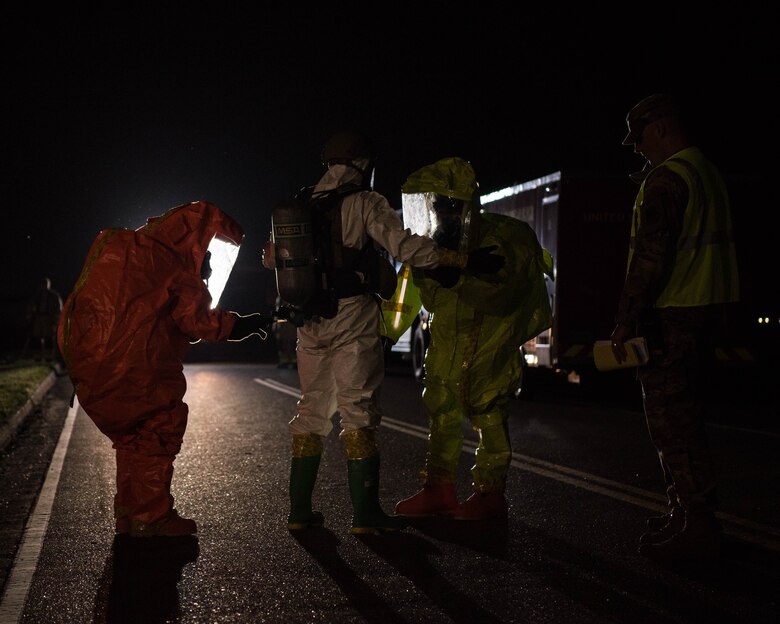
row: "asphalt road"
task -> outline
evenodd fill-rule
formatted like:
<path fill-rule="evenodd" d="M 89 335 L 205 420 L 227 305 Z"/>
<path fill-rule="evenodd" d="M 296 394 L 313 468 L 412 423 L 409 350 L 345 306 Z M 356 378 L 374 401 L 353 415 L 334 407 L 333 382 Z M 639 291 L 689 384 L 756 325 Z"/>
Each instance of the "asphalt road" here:
<path fill-rule="evenodd" d="M 112 519 L 113 455 L 110 446 L 82 411 L 68 409 L 71 389 L 67 377 L 60 378 L 0 459 L 2 585 L 1 622 L 312 622 L 597 622 L 775 622 L 780 614 L 776 596 L 780 571 L 780 467 L 777 462 L 780 435 L 750 427 L 716 423 L 708 428 L 719 473 L 726 541 L 723 559 L 716 565 L 663 567 L 644 560 L 635 549 L 646 518 L 663 506 L 663 485 L 639 408 L 614 397 L 587 397 L 548 388 L 529 401 L 513 401 L 510 425 L 514 454 L 507 491 L 511 509 L 507 522 L 416 521 L 408 530 L 388 536 L 351 536 L 345 460 L 335 431 L 327 438 L 314 503 L 326 515 L 326 528 L 294 535 L 286 529 L 289 446 L 286 423 L 295 411 L 297 374 L 269 364 L 187 364 L 190 422 L 172 484 L 178 509 L 200 523 L 197 540 L 114 540 Z M 417 475 L 425 455 L 426 424 L 419 397 L 420 386 L 409 376 L 390 371 L 383 390 L 384 419 L 379 438 L 382 461 L 381 498 L 386 511 L 418 488 Z M 468 428 L 458 479 L 459 496 L 466 497 L 475 435 Z"/>

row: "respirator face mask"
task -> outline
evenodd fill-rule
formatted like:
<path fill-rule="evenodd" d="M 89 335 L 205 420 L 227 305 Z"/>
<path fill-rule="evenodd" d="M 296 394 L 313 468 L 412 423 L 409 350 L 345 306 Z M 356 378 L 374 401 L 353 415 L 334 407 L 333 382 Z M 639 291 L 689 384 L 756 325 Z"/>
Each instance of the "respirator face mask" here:
<path fill-rule="evenodd" d="M 454 199 L 441 195 L 435 195 L 432 206 L 432 219 L 434 223 L 432 237 L 438 245 L 455 251 L 459 251 L 463 230 L 463 201 Z"/>
<path fill-rule="evenodd" d="M 467 236 L 469 216 L 466 209 L 466 203 L 462 200 L 431 192 L 411 193 L 402 195 L 403 224 L 414 233 L 430 237 L 439 245 L 448 249 L 460 252 L 467 251 L 468 240 Z"/>

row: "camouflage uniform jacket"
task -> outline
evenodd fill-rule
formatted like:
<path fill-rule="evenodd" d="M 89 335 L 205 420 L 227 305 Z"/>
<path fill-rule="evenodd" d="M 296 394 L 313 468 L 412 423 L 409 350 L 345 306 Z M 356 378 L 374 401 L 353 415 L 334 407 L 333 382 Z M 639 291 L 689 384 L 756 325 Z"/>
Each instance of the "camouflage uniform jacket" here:
<path fill-rule="evenodd" d="M 671 272 L 675 258 L 677 242 L 681 234 L 685 212 L 688 201 L 688 189 L 683 179 L 667 167 L 661 166 L 651 172 L 645 184 L 643 201 L 639 208 L 641 215 L 634 242 L 634 253 L 626 276 L 615 319 L 615 323 L 635 328 L 641 322 L 650 320 L 656 299 L 663 290 Z"/>

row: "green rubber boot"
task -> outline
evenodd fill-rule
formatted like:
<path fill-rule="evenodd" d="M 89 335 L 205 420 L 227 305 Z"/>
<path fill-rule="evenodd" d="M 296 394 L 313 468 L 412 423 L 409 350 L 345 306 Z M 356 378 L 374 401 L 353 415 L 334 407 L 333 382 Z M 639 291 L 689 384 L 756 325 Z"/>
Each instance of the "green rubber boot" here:
<path fill-rule="evenodd" d="M 290 483 L 289 487 L 290 499 L 290 509 L 287 526 L 289 530 L 300 530 L 312 527 L 321 527 L 324 523 L 324 517 L 322 513 L 312 510 L 312 495 L 320 462 L 321 455 L 293 457 L 291 461 Z"/>
<path fill-rule="evenodd" d="M 348 477 L 349 489 L 353 507 L 352 534 L 369 534 L 400 530 L 406 528 L 408 520 L 399 516 L 389 516 L 381 508 L 378 497 L 379 487 L 379 455 L 374 455 L 364 459 L 348 459 Z"/>

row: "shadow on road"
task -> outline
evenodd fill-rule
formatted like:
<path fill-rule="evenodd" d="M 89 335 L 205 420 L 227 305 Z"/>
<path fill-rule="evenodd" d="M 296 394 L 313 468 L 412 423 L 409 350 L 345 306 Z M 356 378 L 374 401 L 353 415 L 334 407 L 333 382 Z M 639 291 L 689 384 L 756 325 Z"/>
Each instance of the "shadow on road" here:
<path fill-rule="evenodd" d="M 462 546 L 476 552 L 481 553 L 499 559 L 504 559 L 507 553 L 508 537 L 507 519 L 475 521 L 460 521 L 445 517 L 439 518 L 410 518 L 410 526 L 429 537 L 437 540 Z"/>
<path fill-rule="evenodd" d="M 112 550 L 107 559 L 95 602 L 94 623 L 143 623 L 148 624 L 178 621 L 180 617 L 180 605 L 177 584 L 181 579 L 184 566 L 196 560 L 199 554 L 199 543 L 195 536 L 175 537 L 131 538 L 127 536 L 116 536 L 112 546 Z"/>
<path fill-rule="evenodd" d="M 332 531 L 323 527 L 291 532 L 289 533 L 323 569 L 339 588 L 352 606 L 364 619 L 368 624 L 399 623 L 406 623 L 406 620 L 395 611 L 392 605 L 379 596 L 370 585 L 343 560 L 338 551 L 339 540 Z"/>
<path fill-rule="evenodd" d="M 487 624 L 500 624 L 502 620 L 476 603 L 472 598 L 462 592 L 461 588 L 450 583 L 440 572 L 440 567 L 433 565 L 430 560 L 431 555 L 441 554 L 440 550 L 429 540 L 411 533 L 401 532 L 389 534 L 357 536 L 360 541 L 390 564 L 400 574 L 407 578 L 456 624 L 472 624 L 476 622 Z"/>

